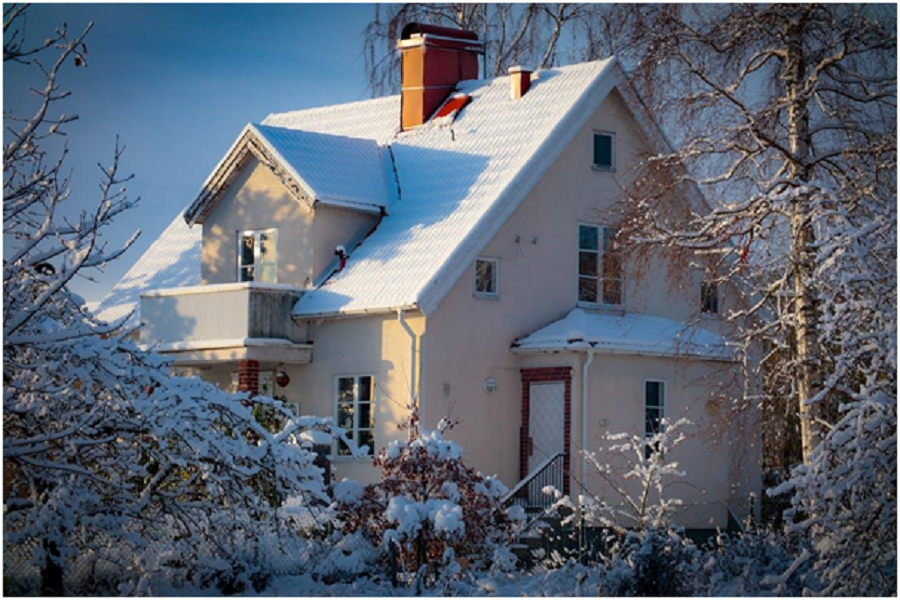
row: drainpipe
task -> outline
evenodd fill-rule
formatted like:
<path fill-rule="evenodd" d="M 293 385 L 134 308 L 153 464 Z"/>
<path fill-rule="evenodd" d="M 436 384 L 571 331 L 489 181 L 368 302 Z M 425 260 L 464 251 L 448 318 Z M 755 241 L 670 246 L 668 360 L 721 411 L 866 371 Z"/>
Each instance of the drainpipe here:
<path fill-rule="evenodd" d="M 582 370 L 581 395 L 582 395 L 581 412 L 581 438 L 582 460 L 581 470 L 582 486 L 584 486 L 585 482 L 587 467 L 587 460 L 584 453 L 587 449 L 588 427 L 587 412 L 588 402 L 589 370 L 595 356 L 592 345 L 587 351 L 587 357 L 583 365 Z"/>
<path fill-rule="evenodd" d="M 590 367 L 594 360 L 594 349 L 592 344 L 587 351 L 587 356 L 583 364 L 582 369 L 581 396 L 582 394 L 581 411 L 581 481 L 582 493 L 586 493 L 586 482 L 587 460 L 585 453 L 587 449 L 588 426 L 587 413 L 588 402 L 589 372 Z M 585 524 L 583 504 L 579 503 L 579 507 L 580 523 L 579 532 L 581 540 L 579 545 L 580 549 L 584 549 L 585 545 Z"/>
<path fill-rule="evenodd" d="M 417 405 L 416 390 L 416 369 L 417 337 L 415 333 L 408 324 L 405 319 L 402 308 L 397 308 L 398 321 L 410 338 L 410 407 Z"/>

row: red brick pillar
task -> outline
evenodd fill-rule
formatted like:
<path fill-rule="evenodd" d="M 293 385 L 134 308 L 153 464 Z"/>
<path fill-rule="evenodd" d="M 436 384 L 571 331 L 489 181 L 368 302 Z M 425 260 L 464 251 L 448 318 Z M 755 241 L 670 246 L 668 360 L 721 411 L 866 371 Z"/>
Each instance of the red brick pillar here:
<path fill-rule="evenodd" d="M 248 392 L 252 398 L 259 393 L 259 362 L 255 360 L 241 360 L 238 366 L 238 390 L 242 392 Z"/>

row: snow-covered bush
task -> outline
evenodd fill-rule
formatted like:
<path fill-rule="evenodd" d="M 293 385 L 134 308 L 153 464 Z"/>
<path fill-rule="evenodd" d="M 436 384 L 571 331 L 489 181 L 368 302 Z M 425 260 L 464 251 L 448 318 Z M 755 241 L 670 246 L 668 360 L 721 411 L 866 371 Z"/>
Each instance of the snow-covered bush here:
<path fill-rule="evenodd" d="M 754 596 L 774 593 L 769 583 L 773 575 L 785 573 L 793 563 L 798 551 L 795 545 L 791 545 L 785 536 L 770 530 L 754 529 L 749 531 L 732 535 L 720 533 L 716 539 L 703 548 L 701 580 L 701 586 L 707 595 L 722 597 Z M 786 578 L 778 590 L 782 595 L 799 596 L 801 591 L 801 582 L 806 570 L 793 571 L 791 576 Z"/>
<path fill-rule="evenodd" d="M 650 436 L 626 433 L 613 434 L 605 431 L 600 440 L 605 445 L 601 452 L 582 451 L 585 460 L 593 469 L 602 485 L 612 492 L 615 501 L 610 502 L 606 498 L 585 493 L 579 495 L 577 507 L 569 498 L 561 498 L 553 508 L 567 507 L 573 509 L 565 524 L 582 518 L 588 526 L 609 528 L 620 533 L 630 530 L 639 531 L 669 529 L 671 513 L 682 504 L 680 499 L 668 497 L 664 491 L 672 479 L 685 476 L 670 454 L 686 439 L 682 429 L 693 424 L 684 418 L 673 422 L 661 418 L 659 430 Z"/>
<path fill-rule="evenodd" d="M 85 65 L 87 30 L 71 39 L 63 28 L 33 51 L 26 47 L 19 28 L 25 8 L 13 7 L 5 14 L 10 34 L 4 45 L 4 62 L 29 63 L 44 53 L 57 52 L 52 64 L 40 71 L 47 81 L 32 117 L 15 120 L 6 115 L 11 132 L 4 147 L 3 373 L 4 557 L 30 552 L 32 563 L 40 569 L 43 594 L 131 592 L 148 594 L 165 569 L 162 579 L 218 573 L 230 578 L 258 571 L 260 544 L 277 527 L 279 503 L 290 496 L 308 503 L 327 503 L 321 471 L 304 431 L 333 429 L 330 419 L 300 418 L 271 398 L 227 394 L 201 380 L 169 376 L 166 361 L 138 347 L 123 321 L 106 323 L 95 320 L 67 285 L 76 276 L 86 277 L 120 255 L 126 248 L 109 250 L 102 236 L 117 215 L 134 205 L 126 196 L 117 148 L 111 167 L 102 170 L 100 192 L 94 209 L 63 219 L 57 214 L 70 193 L 64 169 L 65 149 L 47 149 L 71 117 L 53 115 L 57 102 L 68 95 L 59 89 L 59 73 L 66 64 Z M 279 417 L 272 431 L 259 424 L 252 414 L 261 407 Z M 6 569 L 4 582 L 13 585 L 17 574 Z"/>
<path fill-rule="evenodd" d="M 463 462 L 463 452 L 459 445 L 443 438 L 449 424 L 443 421 L 435 431 L 419 431 L 417 407 L 412 407 L 408 421 L 401 426 L 408 432 L 406 441 L 395 441 L 380 451 L 373 461 L 381 473 L 380 481 L 366 486 L 346 479 L 334 487 L 334 504 L 347 532 L 361 532 L 376 546 L 397 549 L 402 570 L 412 573 L 419 572 L 424 567 L 432 572 L 427 575 L 433 579 L 439 565 L 463 561 L 485 566 L 495 558 L 502 561 L 506 556 L 502 549 L 516 534 L 517 514 L 510 516 L 501 504 L 501 498 L 507 489 L 499 480 L 478 473 Z"/>
<path fill-rule="evenodd" d="M 807 534 L 811 551 L 797 558 L 809 560 L 813 578 L 807 582 L 807 588 L 817 595 L 851 595 L 874 596 L 895 594 L 897 587 L 897 471 L 896 453 L 897 435 L 896 398 L 877 397 L 848 407 L 845 416 L 829 433 L 814 453 L 811 464 L 798 466 L 789 482 L 773 490 L 773 494 L 792 492 L 792 508 L 787 512 L 788 532 Z M 782 583 L 785 577 L 775 577 L 773 583 Z"/>

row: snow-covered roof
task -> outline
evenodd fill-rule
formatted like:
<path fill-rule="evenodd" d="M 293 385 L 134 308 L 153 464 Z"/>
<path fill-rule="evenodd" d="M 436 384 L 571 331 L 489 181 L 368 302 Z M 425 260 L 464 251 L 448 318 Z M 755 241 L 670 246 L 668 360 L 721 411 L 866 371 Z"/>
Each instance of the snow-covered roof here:
<path fill-rule="evenodd" d="M 248 124 L 204 183 L 198 196 L 185 212 L 191 224 L 201 222 L 216 203 L 247 155 L 251 154 L 275 171 L 297 200 L 377 212 L 388 206 L 396 193 L 392 164 L 387 149 L 379 146 L 374 140 L 259 124 Z"/>
<path fill-rule="evenodd" d="M 400 188 L 399 197 L 374 232 L 353 251 L 345 269 L 329 278 L 318 288 L 304 294 L 295 307 L 294 315 L 305 317 L 417 307 L 431 313 L 461 273 L 503 223 L 614 86 L 614 60 L 605 60 L 540 71 L 522 99 L 511 99 L 509 77 L 461 82 L 456 90 L 473 98 L 457 116 L 430 122 L 415 130 L 397 134 L 389 140 Z M 346 110 L 336 106 L 334 115 L 322 110 L 268 116 L 263 123 L 323 132 L 333 127 L 344 132 L 352 130 Z M 366 110 L 358 106 L 350 112 L 371 126 L 372 135 L 384 135 L 397 128 L 399 106 L 391 101 L 392 110 Z"/>
<path fill-rule="evenodd" d="M 461 275 L 619 81 L 621 71 L 612 59 L 539 71 L 527 93 L 519 99 L 511 99 L 509 76 L 459 83 L 456 92 L 471 96 L 471 101 L 457 114 L 429 122 L 416 130 L 399 132 L 400 96 L 396 96 L 313 109 L 268 115 L 261 125 L 249 125 L 204 186 L 210 199 L 229 182 L 226 173 L 240 162 L 236 153 L 244 138 L 253 138 L 296 182 L 326 200 L 336 198 L 386 207 L 386 214 L 375 230 L 351 251 L 346 267 L 303 295 L 293 309 L 299 318 L 418 308 L 429 315 Z M 145 273 L 145 288 L 186 286 L 199 283 L 199 250 L 195 269 L 185 280 L 158 282 L 153 273 Z M 189 221 L 197 222 L 204 194 L 186 212 Z M 157 266 L 141 259 L 132 270 Z M 125 282 L 126 287 L 137 281 L 137 272 Z M 372 199 L 380 192 L 385 199 L 382 204 Z M 130 298 L 137 304 L 137 291 Z"/>
<path fill-rule="evenodd" d="M 180 213 L 102 300 L 94 313 L 100 319 L 111 322 L 124 317 L 130 312 L 135 311 L 125 325 L 130 327 L 138 323 L 139 316 L 140 294 L 152 289 L 182 287 L 199 285 L 201 280 L 201 254 L 202 232 L 200 227 L 189 227 L 185 221 L 183 213 Z"/>
<path fill-rule="evenodd" d="M 695 357 L 713 360 L 733 360 L 734 355 L 723 337 L 710 331 L 661 317 L 639 314 L 628 314 L 624 315 L 588 312 L 576 308 L 561 319 L 513 342 L 513 353 L 593 349 L 599 352 L 654 356 L 681 357 Z"/>

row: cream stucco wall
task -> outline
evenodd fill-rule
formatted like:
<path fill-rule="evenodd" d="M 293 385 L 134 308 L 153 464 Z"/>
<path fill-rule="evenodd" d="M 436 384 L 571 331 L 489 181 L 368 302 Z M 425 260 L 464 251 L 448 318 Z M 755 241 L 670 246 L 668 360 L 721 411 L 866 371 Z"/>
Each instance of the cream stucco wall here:
<path fill-rule="evenodd" d="M 277 228 L 277 282 L 303 287 L 315 280 L 335 258 L 334 251 L 337 244 L 347 244 L 356 234 L 373 226 L 378 217 L 372 214 L 318 205 L 314 211 L 306 203 L 296 200 L 272 172 L 255 158 L 250 157 L 204 221 L 202 247 L 202 280 L 205 285 L 237 281 L 237 259 L 238 231 Z"/>
<path fill-rule="evenodd" d="M 563 354 L 529 358 L 526 362 L 510 352 L 510 342 L 564 316 L 577 305 L 577 240 L 579 222 L 612 224 L 610 207 L 617 201 L 639 154 L 647 148 L 617 93 L 611 94 L 495 236 L 486 245 L 480 255 L 500 259 L 498 301 L 473 297 L 473 268 L 459 280 L 429 319 L 423 342 L 422 403 L 424 426 L 432 426 L 447 415 L 460 421 L 452 436 L 463 445 L 472 466 L 498 476 L 510 486 L 519 479 L 519 430 L 521 422 L 521 393 L 520 368 L 532 365 L 573 367 L 573 457 L 580 446 L 580 366 L 584 356 Z M 643 398 L 634 397 L 643 377 L 674 378 L 669 361 L 634 357 L 598 357 L 590 378 L 599 382 L 591 397 L 591 410 L 607 415 L 613 429 L 628 430 L 643 426 Z M 699 317 L 699 273 L 681 289 L 668 278 L 664 261 L 652 260 L 638 278 L 632 265 L 626 265 L 624 310 L 656 315 L 680 321 Z M 705 450 L 693 449 L 687 457 L 704 471 L 698 476 L 720 495 L 729 493 L 729 458 L 726 453 L 711 458 Z M 593 131 L 616 133 L 616 169 L 613 173 L 591 169 Z M 679 403 L 687 407 L 701 404 L 708 388 L 698 385 L 690 390 L 672 387 Z M 499 389 L 488 397 L 481 388 L 486 377 L 497 379 Z"/>
<path fill-rule="evenodd" d="M 276 394 L 285 396 L 288 403 L 299 403 L 302 414 L 325 416 L 335 416 L 335 386 L 337 376 L 360 375 L 373 375 L 375 380 L 375 442 L 377 450 L 405 434 L 397 428 L 408 414 L 407 407 L 410 395 L 410 338 L 399 322 L 397 316 L 389 314 L 332 321 L 310 322 L 308 328 L 310 341 L 314 344 L 312 363 L 300 365 L 260 364 L 260 371 L 271 371 L 277 367 L 287 372 L 291 380 L 287 388 L 276 388 Z M 370 482 L 377 476 L 370 459 L 335 458 L 333 463 L 336 479 L 347 477 Z M 228 390 L 231 385 L 231 373 L 237 371 L 237 363 L 214 366 L 200 374 L 204 378 Z M 421 336 L 425 327 L 425 318 L 419 313 L 407 313 L 404 319 L 417 336 Z"/>
<path fill-rule="evenodd" d="M 444 416 L 460 422 L 449 436 L 461 443 L 471 465 L 512 485 L 518 481 L 521 396 L 520 369 L 527 366 L 572 366 L 572 464 L 577 470 L 580 445 L 580 370 L 584 356 L 570 353 L 522 357 L 510 353 L 510 342 L 564 316 L 576 306 L 578 222 L 611 224 L 610 209 L 644 145 L 619 96 L 613 92 L 494 237 L 486 245 L 480 255 L 500 259 L 500 299 L 488 300 L 473 297 L 472 270 L 463 275 L 433 314 L 408 316 L 409 325 L 420 335 L 419 393 L 424 427 L 434 427 Z M 312 211 L 289 196 L 268 169 L 251 160 L 204 224 L 204 283 L 234 281 L 236 230 L 278 227 L 279 282 L 302 285 L 332 261 L 334 245 L 347 242 L 353 234 L 374 224 L 373 216 L 318 209 L 314 225 Z M 285 367 L 292 380 L 285 392 L 289 401 L 299 401 L 305 414 L 335 415 L 335 376 L 373 374 L 376 380 L 376 445 L 379 449 L 402 434 L 396 426 L 405 416 L 409 394 L 410 340 L 393 314 L 308 323 L 309 339 L 314 344 L 312 364 Z M 590 377 L 589 441 L 599 436 L 599 419 L 608 419 L 610 431 L 639 431 L 643 423 L 643 379 L 666 379 L 672 409 L 685 412 L 702 425 L 711 415 L 706 409 L 707 385 L 685 385 L 711 369 L 706 365 L 681 366 L 664 359 L 598 355 Z M 699 435 L 684 450 L 684 467 L 694 472 L 690 500 L 726 499 L 738 480 L 748 480 L 741 493 L 758 485 L 758 463 L 751 458 L 747 473 L 733 466 L 755 450 L 727 443 L 715 452 L 711 441 Z M 699 275 L 680 291 L 668 280 L 663 262 L 653 260 L 640 278 L 626 265 L 624 309 L 683 321 L 699 315 Z M 611 131 L 616 133 L 616 172 L 592 170 L 592 131 Z M 368 460 L 336 459 L 336 476 L 370 480 L 376 475 Z M 219 366 L 205 372 L 204 377 L 229 387 L 232 366 Z M 481 383 L 490 376 L 498 382 L 496 393 L 485 395 Z"/>

